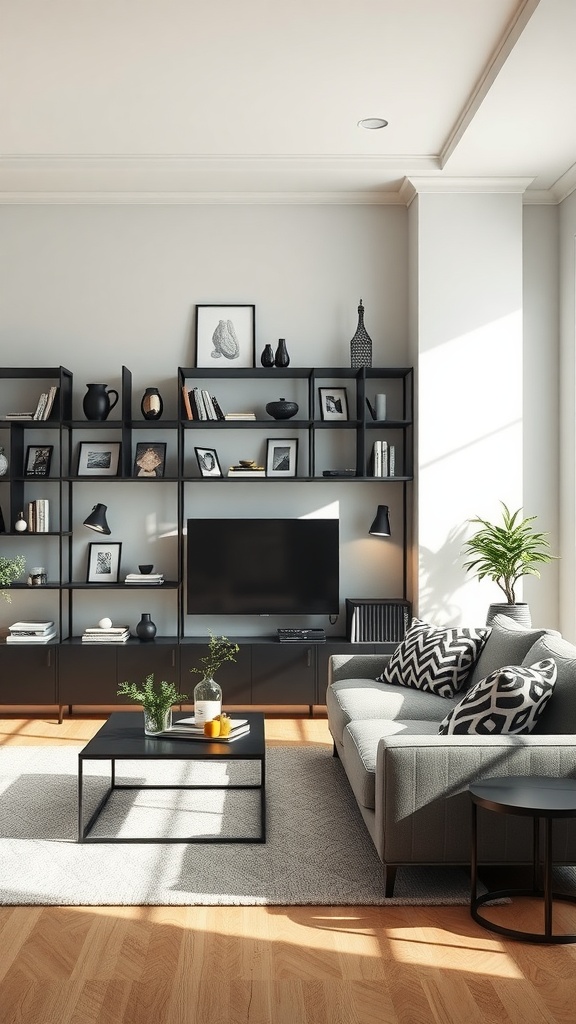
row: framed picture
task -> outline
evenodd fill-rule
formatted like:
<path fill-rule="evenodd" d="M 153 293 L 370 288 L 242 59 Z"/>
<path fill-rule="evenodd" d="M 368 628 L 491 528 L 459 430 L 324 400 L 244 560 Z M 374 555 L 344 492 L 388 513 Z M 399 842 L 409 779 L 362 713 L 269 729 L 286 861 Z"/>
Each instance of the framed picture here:
<path fill-rule="evenodd" d="M 49 475 L 50 468 L 53 450 L 53 445 L 45 445 L 41 446 L 35 445 L 29 445 L 27 449 L 25 463 L 25 476 L 38 476 L 45 477 Z"/>
<path fill-rule="evenodd" d="M 297 468 L 298 442 L 297 438 L 287 439 L 269 438 L 267 442 L 266 477 L 295 477 Z"/>
<path fill-rule="evenodd" d="M 195 451 L 196 457 L 200 471 L 202 477 L 221 477 L 222 473 L 216 450 L 209 448 L 195 447 Z"/>
<path fill-rule="evenodd" d="M 79 454 L 77 476 L 116 476 L 118 472 L 121 446 L 121 442 L 81 442 L 79 448 Z"/>
<path fill-rule="evenodd" d="M 138 442 L 136 447 L 133 471 L 133 476 L 141 478 L 159 478 L 164 476 L 165 469 L 166 447 L 166 443 L 154 442 Z"/>
<path fill-rule="evenodd" d="M 91 542 L 89 546 L 87 577 L 87 583 L 115 584 L 119 582 L 121 549 L 122 542 Z"/>
<path fill-rule="evenodd" d="M 255 364 L 255 305 L 196 305 L 196 367 L 214 369 L 235 367 L 252 368 Z"/>
<path fill-rule="evenodd" d="M 346 387 L 319 387 L 319 395 L 321 416 L 322 420 L 330 421 L 341 420 L 348 420 L 348 414 L 347 391 Z"/>

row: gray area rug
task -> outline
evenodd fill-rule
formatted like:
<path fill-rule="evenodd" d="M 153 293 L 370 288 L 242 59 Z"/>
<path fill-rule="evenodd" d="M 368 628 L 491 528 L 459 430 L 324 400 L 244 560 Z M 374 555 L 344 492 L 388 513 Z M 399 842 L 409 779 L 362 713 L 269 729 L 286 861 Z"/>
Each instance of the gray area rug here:
<path fill-rule="evenodd" d="M 77 843 L 77 747 L 0 747 L 0 904 L 7 905 L 467 905 L 469 898 L 469 875 L 463 870 L 447 868 L 399 868 L 394 899 L 384 898 L 382 868 L 339 763 L 325 747 L 269 747 L 267 754 L 267 844 L 109 843 L 90 845 Z M 124 836 L 256 835 L 258 819 L 258 791 L 127 790 L 111 798 L 93 833 L 107 837 Z M 254 764 L 209 764 L 202 762 L 144 763 L 133 761 L 118 766 L 119 781 L 142 783 L 254 781 Z M 87 804 L 94 807 L 108 782 L 107 764 L 91 762 L 85 785 Z"/>

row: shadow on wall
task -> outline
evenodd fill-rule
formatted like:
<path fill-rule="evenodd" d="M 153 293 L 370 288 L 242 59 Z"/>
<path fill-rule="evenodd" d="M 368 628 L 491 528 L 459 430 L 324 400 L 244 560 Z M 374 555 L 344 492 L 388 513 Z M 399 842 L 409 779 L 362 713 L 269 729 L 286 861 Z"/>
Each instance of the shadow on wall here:
<path fill-rule="evenodd" d="M 454 603 L 454 596 L 462 586 L 464 575 L 462 564 L 462 551 L 466 536 L 466 524 L 451 530 L 444 544 L 436 550 L 420 547 L 419 556 L 419 606 L 426 621 L 437 624 L 459 621 L 461 614 L 460 604 Z"/>

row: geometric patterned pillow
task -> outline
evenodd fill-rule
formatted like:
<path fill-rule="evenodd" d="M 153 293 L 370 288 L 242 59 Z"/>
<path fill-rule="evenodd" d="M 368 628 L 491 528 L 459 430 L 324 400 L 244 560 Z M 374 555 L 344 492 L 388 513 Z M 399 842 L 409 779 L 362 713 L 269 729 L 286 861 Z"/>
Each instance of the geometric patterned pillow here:
<path fill-rule="evenodd" d="M 376 681 L 419 689 L 445 697 L 453 697 L 464 685 L 490 633 L 490 628 L 473 629 L 460 627 L 444 628 L 433 626 L 415 618 L 408 629 L 404 639 L 396 649 L 383 672 Z"/>
<path fill-rule="evenodd" d="M 473 734 L 490 735 L 531 733 L 552 695 L 556 681 L 557 669 L 555 661 L 551 658 L 539 662 L 529 667 L 507 666 L 494 672 L 471 687 L 456 707 L 444 718 L 439 728 L 439 735 L 460 734 Z"/>

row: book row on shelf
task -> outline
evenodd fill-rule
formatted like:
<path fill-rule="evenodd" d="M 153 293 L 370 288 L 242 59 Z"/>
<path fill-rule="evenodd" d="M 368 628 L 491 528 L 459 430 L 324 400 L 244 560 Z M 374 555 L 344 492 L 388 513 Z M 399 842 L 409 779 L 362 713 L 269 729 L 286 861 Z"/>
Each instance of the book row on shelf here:
<path fill-rule="evenodd" d="M 370 465 L 371 474 L 376 477 L 386 477 L 395 475 L 395 445 L 390 444 L 384 440 L 378 440 L 374 442 Z"/>
<path fill-rule="evenodd" d="M 50 520 L 49 499 L 37 499 L 32 501 L 27 502 L 24 510 L 16 524 L 16 529 L 18 532 L 43 533 L 49 532 L 50 528 Z"/>
<path fill-rule="evenodd" d="M 40 394 L 35 410 L 28 412 L 13 412 L 5 414 L 4 419 L 7 420 L 18 421 L 22 420 L 27 421 L 44 421 L 48 420 L 52 411 L 58 391 L 58 386 L 51 386 L 48 391 Z"/>
<path fill-rule="evenodd" d="M 182 388 L 183 401 L 188 421 L 231 421 L 256 420 L 256 415 L 253 411 L 224 413 L 216 397 L 206 390 L 195 387 L 189 390 L 184 384 Z"/>

